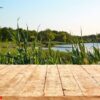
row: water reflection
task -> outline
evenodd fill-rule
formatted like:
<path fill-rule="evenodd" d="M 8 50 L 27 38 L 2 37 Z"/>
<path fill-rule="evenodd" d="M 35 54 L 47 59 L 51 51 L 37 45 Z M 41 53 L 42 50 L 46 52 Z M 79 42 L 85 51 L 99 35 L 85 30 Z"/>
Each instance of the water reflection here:
<path fill-rule="evenodd" d="M 72 45 L 70 44 L 66 45 L 56 45 L 53 47 L 52 48 L 53 50 L 66 51 L 70 51 L 71 53 L 72 49 Z M 86 50 L 93 52 L 93 46 L 97 48 L 99 47 L 100 49 L 100 43 L 84 43 L 84 44 L 86 48 Z M 46 48 L 45 48 L 43 49 L 48 49 Z"/>

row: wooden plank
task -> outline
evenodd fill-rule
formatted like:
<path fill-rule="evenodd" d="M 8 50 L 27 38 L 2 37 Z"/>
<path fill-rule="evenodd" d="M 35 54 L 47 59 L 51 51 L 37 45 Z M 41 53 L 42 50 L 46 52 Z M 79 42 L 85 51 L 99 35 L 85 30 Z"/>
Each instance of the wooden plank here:
<path fill-rule="evenodd" d="M 26 96 L 24 97 L 31 96 L 36 96 L 34 97 L 39 96 L 43 96 L 44 92 L 43 89 L 44 91 L 45 78 L 47 66 L 45 65 L 40 65 L 42 66 L 39 65 L 37 66 L 32 70 L 34 70 L 31 76 L 28 80 L 21 92 L 20 91 L 18 95 L 18 93 L 14 95 Z"/>
<path fill-rule="evenodd" d="M 0 70 L 7 67 L 6 65 L 0 65 Z"/>
<path fill-rule="evenodd" d="M 99 85 L 100 85 L 100 65 L 96 65 L 95 67 L 94 65 L 94 70 L 95 70 L 97 74 L 98 72 L 97 77 L 95 74 L 95 78 Z"/>
<path fill-rule="evenodd" d="M 3 100 L 100 100 L 100 76 L 100 66 L 94 65 L 85 65 L 87 66 L 81 65 L 57 65 L 0 65 L 1 69 L 0 70 L 0 96 L 3 96 Z"/>
<path fill-rule="evenodd" d="M 10 97 L 3 97 L 3 100 L 100 100 L 100 96 L 96 97 L 95 96 L 93 97 L 89 97 L 87 96 L 88 97 L 80 96 L 55 96 L 57 97 L 53 96 L 45 97 L 46 96 L 38 97 L 21 97 L 23 96 L 19 97 L 15 97 L 14 96 Z"/>
<path fill-rule="evenodd" d="M 92 76 L 100 76 L 100 66 L 94 65 L 82 65 L 83 68 Z"/>
<path fill-rule="evenodd" d="M 6 87 L 5 91 L 3 93 L 7 96 L 18 95 L 18 94 L 24 87 L 24 86 L 28 81 L 28 80 L 33 72 L 33 70 L 35 66 L 31 66 L 29 65 L 25 68 L 23 69 L 25 70 L 23 70 L 14 77 L 10 82 L 9 84 L 8 82 L 8 87 Z M 9 93 L 9 91 L 10 91 L 10 92 Z"/>
<path fill-rule="evenodd" d="M 89 66 L 91 65 L 83 65 L 82 68 L 83 66 L 84 70 L 86 70 L 88 74 L 90 74 L 91 77 L 95 80 L 96 80 L 96 81 L 100 86 L 100 66 L 94 65 Z"/>
<path fill-rule="evenodd" d="M 79 96 L 77 95 L 82 96 L 82 93 L 75 79 L 74 78 L 74 77 L 71 72 L 69 68 L 70 67 L 72 66 L 69 65 L 59 65 L 58 67 L 60 74 L 62 82 L 64 92 L 66 96 Z"/>
<path fill-rule="evenodd" d="M 55 65 L 48 65 L 47 72 L 46 82 L 45 87 L 45 91 L 44 89 L 45 96 L 63 96 L 64 95 L 62 89 L 61 82 L 59 76 L 58 69 L 57 71 L 57 66 Z"/>
<path fill-rule="evenodd" d="M 8 72 L 10 71 L 8 70 L 12 70 L 12 66 L 10 65 L 6 66 L 8 65 L 5 66 L 0 69 L 0 76 L 2 76 L 6 74 Z"/>
<path fill-rule="evenodd" d="M 0 77 L 0 95 L 4 95 L 4 92 L 6 89 L 6 87 L 7 89 L 10 84 L 12 79 L 20 72 L 25 68 L 28 66 L 21 66 L 15 65 L 17 66 L 13 65 L 15 66 L 12 65 L 11 67 L 12 67 L 11 71 L 8 73 L 2 76 L 1 74 Z"/>
<path fill-rule="evenodd" d="M 97 73 L 100 73 L 100 65 L 98 66 L 94 66 L 94 70 L 95 69 Z"/>
<path fill-rule="evenodd" d="M 100 86 L 96 83 L 95 79 L 94 81 L 93 79 L 87 72 L 82 69 L 82 67 L 81 67 L 77 65 L 78 66 L 75 66 L 69 67 L 76 79 L 82 91 L 85 96 L 92 96 L 90 95 L 95 96 L 100 96 Z"/>

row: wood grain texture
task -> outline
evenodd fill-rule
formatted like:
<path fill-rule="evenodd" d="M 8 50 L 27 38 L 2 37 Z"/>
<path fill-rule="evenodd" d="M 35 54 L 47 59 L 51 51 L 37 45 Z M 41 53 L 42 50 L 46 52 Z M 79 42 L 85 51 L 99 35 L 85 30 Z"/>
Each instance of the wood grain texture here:
<path fill-rule="evenodd" d="M 3 100 L 100 100 L 100 66 L 98 65 L 0 65 L 0 96 L 4 97 L 3 98 Z"/>
<path fill-rule="evenodd" d="M 39 96 L 43 96 L 44 92 L 43 89 L 44 91 L 45 78 L 46 72 L 46 68 L 47 66 L 46 65 L 38 66 L 40 65 L 36 66 L 37 67 L 33 68 L 33 72 L 29 79 L 28 80 L 26 84 L 22 90 L 23 91 L 19 92 L 19 95 L 22 96 L 27 96 L 25 97 L 30 96 L 35 96 L 33 97 Z"/>
<path fill-rule="evenodd" d="M 0 75 L 0 95 L 5 95 L 5 93 L 4 93 L 10 85 L 11 84 L 14 77 L 19 73 L 27 67 L 25 65 L 24 67 L 22 66 L 18 67 L 20 66 L 10 66 L 11 67 L 12 67 L 10 71 L 4 75 Z M 9 69 L 9 65 L 8 67 Z M 13 89 L 14 91 L 14 88 Z M 9 91 L 9 93 L 10 93 L 10 92 Z"/>
<path fill-rule="evenodd" d="M 69 68 L 70 66 L 63 65 L 59 65 L 58 68 L 60 73 L 61 81 L 62 79 L 63 90 L 66 96 L 75 96 L 79 95 L 82 96 L 82 93 L 76 81 Z"/>
<path fill-rule="evenodd" d="M 97 97 L 93 96 L 95 97 L 91 97 L 77 96 L 60 96 L 54 97 L 56 96 L 49 97 L 51 96 L 47 97 L 46 96 L 44 97 L 15 97 L 11 96 L 13 97 L 3 97 L 3 100 L 100 100 L 100 97 L 95 96 Z"/>
<path fill-rule="evenodd" d="M 55 65 L 48 65 L 47 72 L 46 81 L 45 88 L 44 92 L 45 96 L 63 96 L 64 95 L 62 89 L 61 82 L 59 76 L 58 69 L 57 71 L 57 66 Z"/>
<path fill-rule="evenodd" d="M 73 73 L 73 74 L 75 77 L 77 81 L 84 96 L 99 96 L 100 94 L 100 87 L 95 80 L 91 77 L 89 73 L 88 74 L 86 70 L 85 70 L 80 66 L 72 66 L 74 67 L 70 67 L 70 68 Z"/>

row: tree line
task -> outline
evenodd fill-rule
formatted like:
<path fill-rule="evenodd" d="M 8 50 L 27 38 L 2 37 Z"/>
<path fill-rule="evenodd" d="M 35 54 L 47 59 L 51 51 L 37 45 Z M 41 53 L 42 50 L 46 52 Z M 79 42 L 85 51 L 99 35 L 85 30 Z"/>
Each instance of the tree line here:
<path fill-rule="evenodd" d="M 48 40 L 55 42 L 59 42 L 72 43 L 70 42 L 74 39 L 79 40 L 82 38 L 84 42 L 100 42 L 100 34 L 94 35 L 84 36 L 80 37 L 82 36 L 74 36 L 67 32 L 63 31 L 59 31 L 47 29 L 42 31 L 37 32 L 36 30 L 26 30 L 21 28 L 17 29 L 10 28 L 4 27 L 2 28 L 0 28 L 0 41 L 12 41 L 13 39 L 13 35 L 15 35 L 18 33 L 16 32 L 23 33 L 21 34 L 20 35 L 21 39 L 23 39 L 23 35 L 21 35 L 24 34 L 24 35 L 28 37 L 28 41 L 31 42 L 36 39 L 39 41 L 46 42 L 50 41 Z"/>

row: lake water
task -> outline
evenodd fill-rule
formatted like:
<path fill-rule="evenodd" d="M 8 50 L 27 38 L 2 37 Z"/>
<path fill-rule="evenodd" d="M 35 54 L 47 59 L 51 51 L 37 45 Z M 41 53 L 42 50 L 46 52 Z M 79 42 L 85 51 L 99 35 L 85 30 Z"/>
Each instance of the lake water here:
<path fill-rule="evenodd" d="M 52 48 L 53 50 L 66 51 L 72 51 L 72 45 L 70 44 L 68 45 L 56 45 L 53 47 Z M 98 47 L 100 48 L 100 43 L 84 43 L 84 44 L 86 48 L 86 50 L 91 51 L 92 53 L 93 47 L 93 46 Z"/>

